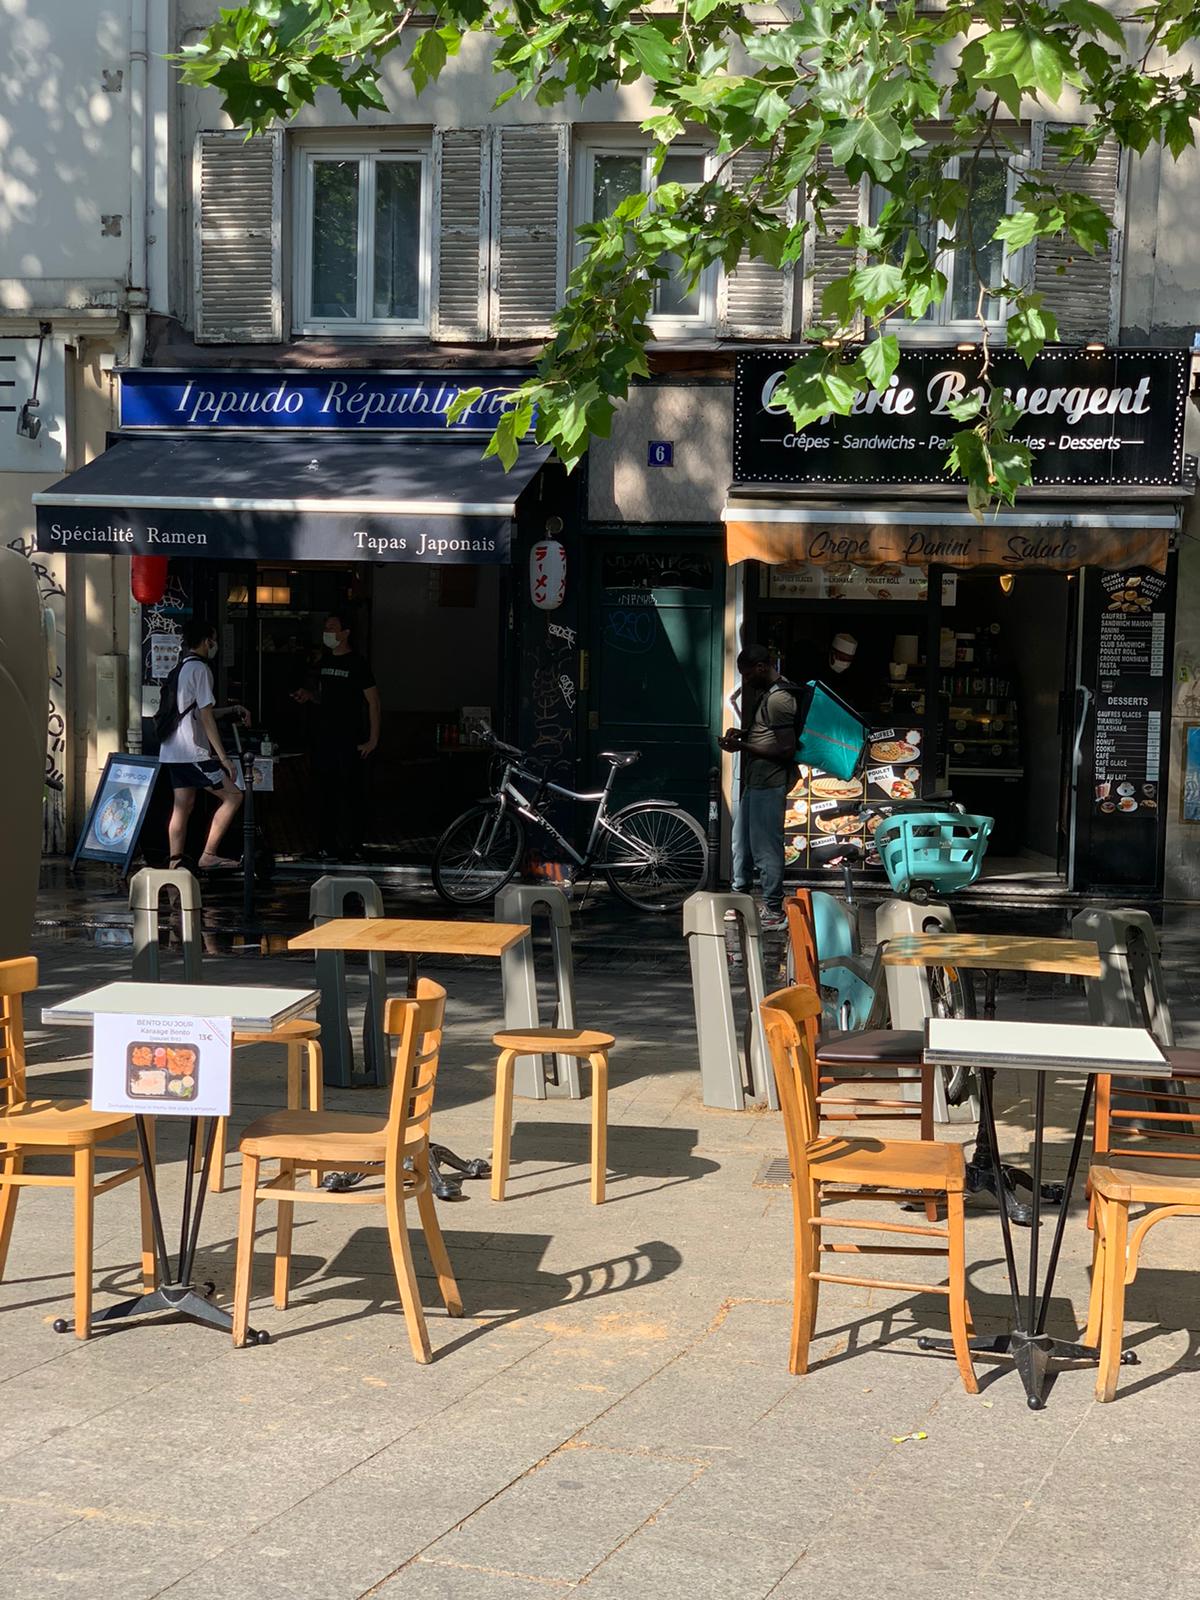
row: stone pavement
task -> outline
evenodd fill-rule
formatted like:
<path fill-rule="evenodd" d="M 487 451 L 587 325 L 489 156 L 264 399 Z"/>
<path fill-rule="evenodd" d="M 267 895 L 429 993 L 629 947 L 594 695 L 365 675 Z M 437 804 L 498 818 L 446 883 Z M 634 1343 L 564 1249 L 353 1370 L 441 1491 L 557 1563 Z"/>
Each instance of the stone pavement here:
<path fill-rule="evenodd" d="M 579 1014 L 615 1031 L 607 1205 L 587 1203 L 587 1103 L 517 1102 L 510 1200 L 494 1206 L 479 1182 L 440 1215 L 468 1314 L 447 1319 L 421 1246 L 416 1246 L 436 1360 L 424 1369 L 411 1362 L 380 1215 L 332 1207 L 297 1208 L 292 1309 L 270 1306 L 269 1214 L 262 1208 L 254 1318 L 274 1342 L 240 1352 L 198 1325 L 142 1324 L 79 1343 L 51 1332 L 53 1318 L 70 1314 L 70 1212 L 65 1194 L 35 1189 L 22 1194 L 0 1306 L 0 1596 L 5 1600 L 245 1600 L 540 1600 L 577 1591 L 583 1600 L 911 1597 L 958 1600 L 1196 1595 L 1200 1543 L 1178 1462 L 1193 1461 L 1200 1364 L 1187 1324 L 1196 1320 L 1194 1224 L 1167 1224 L 1152 1237 L 1130 1301 L 1128 1336 L 1142 1364 L 1124 1371 L 1116 1404 L 1095 1405 L 1091 1370 L 1063 1373 L 1043 1414 L 1031 1414 L 1009 1363 L 980 1361 L 981 1394 L 964 1395 L 951 1360 L 917 1352 L 914 1333 L 945 1328 L 940 1298 L 824 1286 L 814 1369 L 801 1379 L 787 1373 L 791 1251 L 788 1192 L 765 1181 L 784 1144 L 777 1114 L 711 1112 L 700 1106 L 686 962 L 669 931 L 635 922 L 579 959 Z M 451 993 L 436 1137 L 465 1153 L 489 1153 L 492 1069 L 489 1034 L 501 1019 L 495 967 L 449 962 L 427 968 Z M 44 982 L 38 1005 L 127 972 L 118 897 L 77 895 L 59 883 L 36 941 Z M 96 1202 L 97 1306 L 135 1283 L 136 1195 L 127 1187 Z M 971 1301 L 981 1330 L 1003 1327 L 1007 1310 L 997 1215 L 982 1209 L 967 1216 Z M 43 1026 L 33 1014 L 28 1039 L 38 1091 L 85 1092 L 87 1035 Z M 231 1290 L 238 1160 L 231 1154 L 227 1192 L 210 1200 L 196 1276 Z M 312 970 L 304 959 L 238 953 L 218 936 L 205 968 L 215 980 L 304 984 Z M 1056 1290 L 1050 1331 L 1074 1331 L 1086 1307 L 1088 1235 L 1077 1205 Z M 282 1101 L 279 1055 L 265 1047 L 238 1056 L 235 1122 Z M 1194 942 L 1182 920 L 1166 929 L 1176 1014 L 1186 1041 L 1197 1039 Z M 1002 1015 L 1079 1015 L 1080 995 L 1041 979 L 1001 990 Z M 159 1139 L 165 1214 L 178 1216 L 183 1139 L 168 1127 Z M 1020 1155 L 1030 1119 L 1015 1076 L 1005 1086 L 1005 1151 Z M 1076 1092 L 1069 1084 L 1053 1093 L 1050 1145 L 1061 1164 Z M 972 925 L 1008 929 L 1034 915 L 989 906 Z M 378 1091 L 329 1091 L 330 1106 L 379 1107 Z M 1061 932 L 1062 912 L 1040 911 L 1040 931 Z"/>

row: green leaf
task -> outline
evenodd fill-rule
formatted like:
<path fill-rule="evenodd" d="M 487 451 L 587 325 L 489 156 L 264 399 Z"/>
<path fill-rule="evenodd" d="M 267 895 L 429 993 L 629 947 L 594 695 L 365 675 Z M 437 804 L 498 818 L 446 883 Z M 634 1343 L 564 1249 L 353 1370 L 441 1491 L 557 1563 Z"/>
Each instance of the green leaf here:
<path fill-rule="evenodd" d="M 1047 228 L 1043 223 L 1043 219 L 1033 212 L 1022 211 L 1007 215 L 999 222 L 992 235 L 994 239 L 1005 242 L 1014 249 L 1024 248 L 1036 238 L 1048 232 L 1057 232 L 1058 228 Z"/>
<path fill-rule="evenodd" d="M 859 358 L 864 371 L 872 386 L 879 393 L 885 392 L 900 360 L 900 343 L 894 334 L 886 334 L 871 341 L 863 349 Z"/>
<path fill-rule="evenodd" d="M 1042 305 L 1042 295 L 1031 295 L 1020 299 L 1010 314 L 1007 323 L 1007 342 L 1010 348 L 1015 348 L 1028 365 L 1038 355 L 1047 343 L 1055 342 L 1058 335 L 1056 317 Z"/>
<path fill-rule="evenodd" d="M 624 37 L 642 69 L 647 76 L 657 81 L 668 81 L 677 69 L 675 50 L 658 28 L 648 24 L 628 28 Z"/>
<path fill-rule="evenodd" d="M 1114 16 L 1093 0 L 1059 0 L 1057 12 L 1085 32 L 1095 35 L 1103 35 L 1121 48 L 1125 48 L 1125 35 L 1120 23 Z"/>
<path fill-rule="evenodd" d="M 877 315 L 903 298 L 905 289 L 904 274 L 899 266 L 886 262 L 880 262 L 860 269 L 853 273 L 851 280 L 852 293 L 870 315 Z"/>

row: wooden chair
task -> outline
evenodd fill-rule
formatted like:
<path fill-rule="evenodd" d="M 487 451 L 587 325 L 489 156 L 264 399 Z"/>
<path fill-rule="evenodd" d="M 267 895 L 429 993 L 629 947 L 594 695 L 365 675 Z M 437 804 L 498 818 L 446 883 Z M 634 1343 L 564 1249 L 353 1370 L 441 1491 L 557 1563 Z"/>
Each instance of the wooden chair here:
<path fill-rule="evenodd" d="M 307 1082 L 308 1110 L 319 1111 L 323 1106 L 323 1069 L 319 1023 L 312 1019 L 297 1018 L 284 1022 L 270 1032 L 234 1032 L 233 1043 L 234 1049 L 262 1044 L 277 1043 L 284 1045 L 286 1057 L 286 1104 L 289 1109 L 301 1109 L 305 1078 Z M 215 1136 L 208 1185 L 210 1193 L 224 1193 L 227 1156 L 228 1118 L 219 1118 Z"/>
<path fill-rule="evenodd" d="M 503 1201 L 509 1172 L 515 1063 L 521 1055 L 551 1053 L 568 1055 L 590 1064 L 592 1072 L 590 1193 L 592 1204 L 603 1204 L 605 1197 L 607 1134 L 608 1054 L 615 1042 L 614 1035 L 595 1030 L 569 1030 L 546 1027 L 496 1033 L 492 1043 L 501 1051 L 498 1058 L 494 1118 L 491 1195 L 492 1201 Z"/>
<path fill-rule="evenodd" d="M 971 1322 L 966 1296 L 964 1229 L 964 1157 L 960 1144 L 922 1140 L 888 1141 L 820 1135 L 816 1069 L 807 1025 L 819 1015 L 821 1002 L 814 988 L 797 986 L 769 995 L 760 1007 L 782 1110 L 791 1173 L 794 1237 L 795 1289 L 789 1368 L 793 1373 L 806 1373 L 822 1281 L 947 1296 L 953 1349 L 963 1384 L 968 1393 L 978 1392 L 969 1345 Z M 882 1280 L 820 1270 L 821 1257 L 828 1254 L 946 1257 L 950 1280 L 944 1285 Z M 944 1198 L 947 1210 L 946 1226 L 825 1216 L 823 1200 L 924 1201 L 931 1190 Z M 942 1240 L 944 1244 L 859 1243 L 863 1232 Z M 849 1242 L 825 1242 L 826 1230 L 848 1230 Z"/>
<path fill-rule="evenodd" d="M 933 1138 L 933 1070 L 923 1064 L 924 1037 L 919 1030 L 876 1029 L 820 1031 L 819 1013 L 804 1024 L 818 1070 L 818 1107 L 822 1121 L 887 1120 L 916 1120 L 922 1140 Z M 819 964 L 811 906 L 805 891 L 799 891 L 785 902 L 796 985 L 820 992 Z M 907 1100 L 895 1095 L 847 1096 L 844 1091 L 851 1085 L 899 1087 L 901 1070 L 920 1077 L 920 1100 Z"/>
<path fill-rule="evenodd" d="M 137 1148 L 113 1147 L 109 1141 L 135 1133 L 134 1117 L 93 1111 L 85 1098 L 27 1097 L 22 996 L 37 989 L 38 961 L 30 957 L 0 961 L 0 1266 L 2 1278 L 11 1239 L 19 1190 L 27 1186 L 71 1188 L 74 1201 L 74 1317 L 76 1338 L 87 1339 L 91 1330 L 94 1198 L 134 1179 L 139 1180 L 141 1200 L 141 1266 L 146 1291 L 154 1290 L 157 1280 L 151 1213 L 142 1160 Z M 71 1172 L 63 1175 L 25 1172 L 25 1161 L 32 1156 L 71 1159 Z M 96 1179 L 96 1158 L 119 1158 L 128 1164 Z M 153 1120 L 147 1121 L 147 1139 L 153 1161 Z"/>
<path fill-rule="evenodd" d="M 1092 1281 L 1085 1344 L 1099 1345 L 1100 1355 L 1096 1385 L 1097 1400 L 1108 1402 L 1115 1397 L 1122 1347 L 1125 1293 L 1137 1274 L 1141 1247 L 1149 1230 L 1160 1222 L 1178 1216 L 1200 1217 L 1200 1051 L 1170 1046 L 1163 1051 L 1172 1067 L 1172 1081 L 1183 1085 L 1182 1091 L 1158 1094 L 1136 1080 L 1097 1074 L 1093 1156 L 1088 1175 L 1089 1223 L 1094 1229 Z M 1130 1212 L 1135 1205 L 1149 1208 L 1134 1219 Z M 1183 1148 L 1163 1148 L 1163 1142 L 1173 1142 Z"/>
<path fill-rule="evenodd" d="M 384 1204 L 394 1269 L 414 1358 L 426 1364 L 432 1357 L 408 1236 L 405 1203 L 414 1199 L 448 1315 L 462 1315 L 462 1302 L 439 1226 L 429 1182 L 429 1136 L 445 1010 L 445 989 L 430 980 L 420 979 L 415 1000 L 389 1000 L 385 1013 L 385 1031 L 399 1036 L 387 1116 L 293 1109 L 274 1111 L 252 1123 L 238 1145 L 243 1159 L 232 1336 L 237 1347 L 247 1340 L 257 1203 L 274 1199 L 278 1205 L 273 1302 L 282 1311 L 288 1306 L 293 1213 L 295 1202 L 350 1205 Z M 361 1173 L 383 1185 L 339 1191 L 296 1187 L 296 1167 Z M 262 1161 L 279 1160 L 278 1176 L 260 1183 Z"/>

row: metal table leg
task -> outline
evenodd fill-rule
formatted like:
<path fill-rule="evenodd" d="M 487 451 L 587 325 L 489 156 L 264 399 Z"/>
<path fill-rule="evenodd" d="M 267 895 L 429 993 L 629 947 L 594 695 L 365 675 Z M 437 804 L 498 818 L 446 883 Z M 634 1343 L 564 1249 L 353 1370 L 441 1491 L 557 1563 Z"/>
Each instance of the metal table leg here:
<path fill-rule="evenodd" d="M 178 1260 L 174 1270 L 169 1260 L 153 1162 L 150 1157 L 144 1117 L 140 1115 L 135 1119 L 139 1150 L 144 1167 L 160 1281 L 159 1287 L 108 1307 L 93 1316 L 93 1326 L 119 1322 L 167 1311 L 228 1333 L 232 1332 L 231 1314 L 210 1300 L 216 1286 L 209 1281 L 198 1289 L 191 1281 L 214 1146 L 217 1118 L 208 1118 L 198 1186 L 192 1196 L 196 1180 L 197 1118 L 190 1121 Z M 248 1343 L 268 1344 L 268 1332 L 249 1330 Z M 55 1333 L 72 1332 L 74 1324 L 67 1319 L 57 1319 L 53 1325 Z"/>

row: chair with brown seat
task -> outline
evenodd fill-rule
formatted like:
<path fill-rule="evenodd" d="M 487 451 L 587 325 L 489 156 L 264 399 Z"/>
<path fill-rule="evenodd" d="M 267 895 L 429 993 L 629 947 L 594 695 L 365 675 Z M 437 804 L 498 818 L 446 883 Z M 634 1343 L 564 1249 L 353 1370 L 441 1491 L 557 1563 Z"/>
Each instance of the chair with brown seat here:
<path fill-rule="evenodd" d="M 262 1044 L 283 1044 L 286 1058 L 286 1107 L 293 1110 L 302 1108 L 304 1087 L 307 1087 L 307 1110 L 318 1111 L 323 1108 L 323 1069 L 319 1023 L 313 1019 L 295 1018 L 284 1022 L 268 1032 L 236 1031 L 232 1042 L 235 1049 Z M 217 1123 L 208 1186 L 211 1193 L 224 1193 L 227 1158 L 228 1118 L 220 1118 Z"/>
<path fill-rule="evenodd" d="M 493 1044 L 499 1049 L 494 1114 L 491 1197 L 495 1201 L 503 1201 L 509 1172 L 515 1064 L 520 1055 L 550 1053 L 572 1056 L 589 1064 L 592 1070 L 590 1189 L 592 1204 L 602 1204 L 606 1196 L 608 1053 L 615 1043 L 614 1035 L 599 1030 L 544 1028 L 499 1032 L 493 1036 Z"/>
<path fill-rule="evenodd" d="M 921 1139 L 933 1138 L 933 1071 L 922 1062 L 924 1039 L 921 1031 L 896 1029 L 820 1030 L 819 1014 L 805 1025 L 818 1070 L 818 1107 L 822 1121 L 887 1120 L 917 1120 Z M 820 992 L 820 969 L 810 892 L 800 889 L 785 902 L 795 983 Z M 920 1099 L 907 1100 L 896 1094 L 846 1095 L 845 1090 L 852 1086 L 888 1087 L 898 1091 L 904 1074 L 920 1079 Z"/>
<path fill-rule="evenodd" d="M 1126 1290 L 1136 1277 L 1141 1247 L 1150 1228 L 1174 1216 L 1200 1216 L 1200 1050 L 1166 1046 L 1164 1053 L 1171 1066 L 1171 1087 L 1097 1074 L 1093 1154 L 1088 1176 L 1089 1220 L 1094 1229 L 1092 1282 L 1085 1344 L 1099 1344 L 1100 1354 L 1096 1386 L 1097 1399 L 1110 1402 L 1115 1396 L 1121 1357 Z M 1133 1220 L 1131 1207 L 1145 1205 L 1148 1209 Z M 1163 1148 L 1170 1142 L 1181 1148 Z"/>
<path fill-rule="evenodd" d="M 816 1069 L 807 1025 L 819 1015 L 821 1002 L 813 988 L 797 986 L 768 995 L 760 1010 L 782 1110 L 790 1166 L 793 1209 L 795 1287 L 789 1370 L 798 1374 L 806 1373 L 822 1281 L 947 1296 L 952 1344 L 963 1385 L 970 1394 L 978 1391 L 969 1346 L 971 1323 L 965 1284 L 964 1206 L 965 1164 L 961 1145 L 930 1140 L 886 1140 L 820 1135 Z M 821 1270 L 821 1257 L 831 1254 L 945 1257 L 950 1281 L 943 1285 L 873 1279 Z M 944 1199 L 947 1210 L 946 1226 L 823 1215 L 824 1200 L 923 1201 L 931 1191 Z M 945 1241 L 939 1244 L 862 1243 L 864 1232 Z M 845 1230 L 852 1236 L 846 1242 L 825 1242 L 826 1230 Z"/>
<path fill-rule="evenodd" d="M 244 1345 L 248 1331 L 256 1208 L 259 1200 L 275 1200 L 278 1204 L 273 1303 L 282 1311 L 288 1306 L 293 1213 L 295 1202 L 351 1205 L 382 1204 L 385 1208 L 392 1259 L 413 1353 L 418 1362 L 430 1362 L 431 1352 L 408 1236 L 405 1203 L 414 1199 L 448 1315 L 462 1315 L 462 1302 L 439 1226 L 429 1182 L 429 1136 L 445 1010 L 446 990 L 430 980 L 420 979 L 416 999 L 389 1000 L 384 1016 L 385 1032 L 398 1038 L 387 1116 L 291 1109 L 269 1113 L 247 1128 L 239 1144 L 243 1161 L 239 1218 L 233 1324 L 234 1344 Z M 337 1191 L 296 1187 L 296 1167 L 356 1173 L 377 1180 L 376 1186 Z M 278 1176 L 260 1183 L 259 1169 L 263 1160 L 279 1160 Z"/>
<path fill-rule="evenodd" d="M 141 1157 L 137 1148 L 113 1147 L 110 1141 L 135 1133 L 133 1116 L 95 1112 L 84 1098 L 28 1097 L 23 1022 L 23 996 L 37 989 L 38 961 L 30 957 L 0 962 L 0 1279 L 4 1271 L 21 1187 L 70 1187 L 74 1198 L 74 1332 L 80 1340 L 90 1336 L 92 1306 L 93 1210 L 95 1197 L 132 1180 L 139 1180 L 141 1195 L 141 1266 L 146 1291 L 154 1290 L 157 1281 L 150 1204 Z M 25 1161 L 32 1156 L 71 1159 L 71 1172 L 63 1175 L 26 1172 Z M 96 1180 L 96 1159 L 120 1158 L 128 1164 Z M 153 1121 L 147 1123 L 147 1140 L 153 1160 Z"/>

